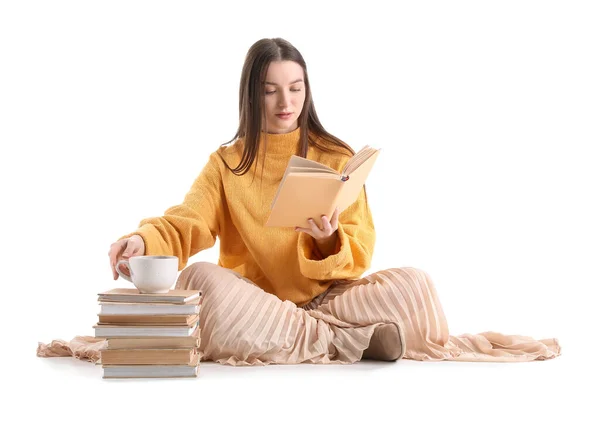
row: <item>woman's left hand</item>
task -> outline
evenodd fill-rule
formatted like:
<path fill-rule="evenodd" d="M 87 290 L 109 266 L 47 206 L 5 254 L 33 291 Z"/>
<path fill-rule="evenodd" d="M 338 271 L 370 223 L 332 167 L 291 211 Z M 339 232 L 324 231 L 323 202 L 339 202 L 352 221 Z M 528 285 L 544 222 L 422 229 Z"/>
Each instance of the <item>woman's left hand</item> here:
<path fill-rule="evenodd" d="M 316 222 L 311 218 L 307 219 L 310 226 L 308 229 L 297 227 L 294 230 L 304 232 L 312 236 L 318 244 L 324 244 L 331 241 L 336 238 L 337 234 L 338 224 L 339 210 L 337 206 L 329 221 L 325 215 L 321 215 L 322 228 L 318 226 Z"/>

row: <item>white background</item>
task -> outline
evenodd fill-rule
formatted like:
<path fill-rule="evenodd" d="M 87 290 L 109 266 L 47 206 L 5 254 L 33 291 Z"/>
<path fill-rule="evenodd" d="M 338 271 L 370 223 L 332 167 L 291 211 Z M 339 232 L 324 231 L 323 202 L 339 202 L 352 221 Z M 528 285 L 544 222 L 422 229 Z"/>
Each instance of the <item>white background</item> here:
<path fill-rule="evenodd" d="M 429 430 L 439 427 L 469 430 L 591 430 L 599 424 L 592 412 L 592 398 L 596 400 L 598 345 L 597 305 L 600 213 L 598 209 L 600 114 L 600 17 L 596 1 L 509 1 L 395 2 L 393 10 L 386 2 L 249 2 L 245 3 L 121 1 L 2 2 L 0 8 L 0 129 L 2 192 L 2 392 L 11 395 L 2 422 L 55 430 L 143 429 L 332 430 Z M 370 272 L 409 265 L 428 271 L 435 283 L 453 335 L 489 331 L 560 340 L 564 353 L 554 360 L 516 364 L 400 361 L 393 363 L 363 362 L 346 366 L 277 366 L 236 368 L 204 362 L 197 380 L 103 380 L 101 367 L 71 358 L 37 358 L 37 343 L 92 334 L 98 310 L 96 293 L 130 284 L 112 279 L 107 253 L 111 242 L 136 228 L 142 218 L 158 215 L 181 201 L 211 152 L 233 137 L 237 127 L 239 78 L 246 51 L 256 40 L 266 37 L 284 37 L 298 48 L 306 60 L 317 112 L 326 129 L 358 150 L 366 144 L 383 149 L 366 186 L 378 237 Z M 189 260 L 218 262 L 218 244 Z"/>

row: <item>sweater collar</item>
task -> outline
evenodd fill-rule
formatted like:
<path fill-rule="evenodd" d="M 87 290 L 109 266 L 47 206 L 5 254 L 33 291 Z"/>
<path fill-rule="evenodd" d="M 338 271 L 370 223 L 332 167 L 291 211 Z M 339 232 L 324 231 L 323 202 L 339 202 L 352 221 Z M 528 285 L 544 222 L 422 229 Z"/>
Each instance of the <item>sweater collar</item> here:
<path fill-rule="evenodd" d="M 291 132 L 278 134 L 261 132 L 260 139 L 260 149 L 262 150 L 266 148 L 267 155 L 273 155 L 290 156 L 294 154 L 297 154 L 300 148 L 300 127 L 297 128 Z"/>

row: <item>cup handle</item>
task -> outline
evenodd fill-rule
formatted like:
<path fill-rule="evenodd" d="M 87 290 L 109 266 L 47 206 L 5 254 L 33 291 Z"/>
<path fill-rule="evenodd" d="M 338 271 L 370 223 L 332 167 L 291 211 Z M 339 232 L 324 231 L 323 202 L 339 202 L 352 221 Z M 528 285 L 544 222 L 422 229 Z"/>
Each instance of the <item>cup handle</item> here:
<path fill-rule="evenodd" d="M 133 273 L 130 266 L 128 261 L 126 260 L 119 260 L 116 265 L 115 269 L 120 276 L 126 280 L 132 283 L 133 283 L 132 279 L 130 277 L 123 273 L 119 270 L 119 266 L 120 264 L 124 264 L 128 269 L 131 275 L 133 275 Z"/>

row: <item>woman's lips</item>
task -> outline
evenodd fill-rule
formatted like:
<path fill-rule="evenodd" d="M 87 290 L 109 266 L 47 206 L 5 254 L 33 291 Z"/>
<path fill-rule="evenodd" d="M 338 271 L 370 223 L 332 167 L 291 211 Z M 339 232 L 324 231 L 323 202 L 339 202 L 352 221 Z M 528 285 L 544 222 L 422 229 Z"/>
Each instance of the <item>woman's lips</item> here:
<path fill-rule="evenodd" d="M 275 114 L 281 119 L 289 119 L 291 117 L 292 113 L 289 113 L 285 114 Z"/>

